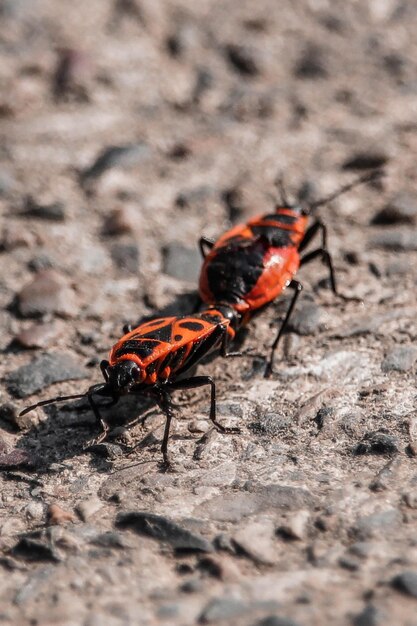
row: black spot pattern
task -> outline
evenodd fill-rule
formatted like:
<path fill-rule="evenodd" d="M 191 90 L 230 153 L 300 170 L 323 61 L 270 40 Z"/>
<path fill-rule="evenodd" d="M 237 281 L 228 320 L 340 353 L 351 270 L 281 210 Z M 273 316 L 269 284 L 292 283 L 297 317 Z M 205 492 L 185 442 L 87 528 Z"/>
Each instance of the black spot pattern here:
<path fill-rule="evenodd" d="M 212 295 L 216 301 L 220 302 L 237 303 L 241 302 L 248 293 L 253 289 L 264 269 L 263 261 L 265 252 L 265 247 L 261 242 L 255 241 L 249 249 L 246 242 L 243 246 L 236 245 L 227 245 L 218 249 L 215 256 L 211 259 L 206 268 L 208 284 Z"/>
<path fill-rule="evenodd" d="M 204 329 L 204 325 L 200 322 L 193 321 L 189 320 L 186 320 L 179 323 L 179 326 L 188 330 L 195 331 L 199 331 Z"/>
<path fill-rule="evenodd" d="M 135 354 L 142 360 L 146 359 L 150 355 L 151 355 L 155 348 L 159 343 L 158 341 L 146 340 L 129 340 L 124 343 L 117 351 L 114 357 L 119 358 L 126 354 Z"/>
<path fill-rule="evenodd" d="M 141 335 L 143 338 L 152 339 L 165 342 L 170 343 L 172 339 L 172 325 L 170 322 L 169 324 L 148 332 Z"/>

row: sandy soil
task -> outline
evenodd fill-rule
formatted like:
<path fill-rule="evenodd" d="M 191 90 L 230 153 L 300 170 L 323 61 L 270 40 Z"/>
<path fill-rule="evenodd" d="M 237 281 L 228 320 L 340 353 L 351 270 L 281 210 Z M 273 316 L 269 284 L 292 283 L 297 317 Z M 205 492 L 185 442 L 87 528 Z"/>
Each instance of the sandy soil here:
<path fill-rule="evenodd" d="M 246 626 L 417 625 L 417 421 L 415 415 L 417 236 L 416 122 L 417 106 L 417 5 L 401 0 L 328 1 L 134 0 L 102 1 L 0 0 L 0 206 L 3 215 L 0 248 L 1 358 L 0 451 L 0 623 L 85 626 L 217 623 Z M 221 436 L 207 423 L 208 397 L 204 390 L 176 394 L 178 419 L 170 443 L 176 470 L 165 474 L 159 467 L 163 417 L 147 400 L 129 400 L 106 412 L 114 427 L 107 443 L 85 450 L 98 429 L 84 401 L 48 407 L 18 418 L 24 405 L 55 395 L 75 393 L 102 379 L 98 364 L 122 333 L 122 325 L 161 312 L 187 312 L 193 307 L 200 260 L 196 243 L 199 235 L 216 236 L 233 223 L 273 207 L 275 176 L 282 172 L 291 197 L 322 197 L 371 167 L 384 167 L 384 181 L 361 187 L 319 209 L 326 222 L 341 291 L 363 302 L 337 300 L 329 291 L 324 267 L 318 261 L 299 272 L 305 291 L 271 380 L 262 378 L 262 360 L 248 356 L 227 363 L 220 359 L 199 367 L 218 381 L 218 414 L 222 423 L 243 428 L 241 436 Z M 244 348 L 265 354 L 287 302 L 284 297 L 251 325 Z"/>

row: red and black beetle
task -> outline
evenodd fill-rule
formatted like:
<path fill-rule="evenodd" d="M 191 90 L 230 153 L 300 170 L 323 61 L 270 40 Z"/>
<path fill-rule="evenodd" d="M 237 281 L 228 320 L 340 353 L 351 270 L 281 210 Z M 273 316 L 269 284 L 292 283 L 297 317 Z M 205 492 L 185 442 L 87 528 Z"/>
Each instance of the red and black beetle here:
<path fill-rule="evenodd" d="M 204 237 L 200 238 L 200 247 L 204 260 L 199 282 L 199 291 L 202 301 L 207 305 L 224 304 L 232 308 L 240 315 L 240 326 L 246 325 L 251 318 L 274 300 L 288 287 L 294 289 L 294 295 L 282 324 L 273 342 L 265 373 L 266 377 L 272 373 L 275 350 L 293 311 L 302 286 L 294 277 L 299 268 L 319 256 L 328 267 L 331 290 L 338 295 L 332 259 L 327 247 L 327 232 L 325 224 L 318 218 L 308 227 L 308 218 L 317 207 L 331 201 L 341 194 L 362 183 L 368 182 L 379 176 L 381 172 L 373 172 L 363 176 L 341 188 L 326 198 L 303 206 L 292 206 L 287 200 L 281 181 L 277 181 L 281 189 L 281 203 L 275 209 L 274 213 L 259 215 L 251 219 L 247 223 L 237 225 L 225 233 L 215 242 Z M 321 246 L 302 256 L 300 255 L 319 232 L 321 236 Z"/>
<path fill-rule="evenodd" d="M 208 376 L 185 376 L 204 356 L 218 350 L 222 356 L 232 356 L 228 351 L 229 342 L 234 338 L 237 319 L 236 313 L 231 307 L 219 306 L 209 308 L 197 314 L 189 316 L 157 318 L 144 323 L 125 334 L 111 349 L 108 360 L 103 360 L 100 365 L 104 378 L 104 382 L 92 386 L 83 394 L 60 396 L 39 402 L 24 409 L 20 416 L 35 408 L 57 402 L 87 397 L 90 406 L 103 430 L 96 442 L 103 440 L 108 433 L 108 426 L 102 417 L 94 396 L 110 397 L 112 401 L 105 406 L 111 406 L 117 403 L 121 396 L 128 394 L 149 394 L 153 396 L 167 417 L 161 449 L 165 465 L 169 467 L 168 442 L 170 426 L 173 415 L 170 393 L 175 390 L 195 388 L 210 384 L 211 390 L 210 419 L 218 430 L 225 433 L 235 433 L 240 432 L 238 428 L 225 428 L 216 421 L 216 389 L 214 381 Z"/>

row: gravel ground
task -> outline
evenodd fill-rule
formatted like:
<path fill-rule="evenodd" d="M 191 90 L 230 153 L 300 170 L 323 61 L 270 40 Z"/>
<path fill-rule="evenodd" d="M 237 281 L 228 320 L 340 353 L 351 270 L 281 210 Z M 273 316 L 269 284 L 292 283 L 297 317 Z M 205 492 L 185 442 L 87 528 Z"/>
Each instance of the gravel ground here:
<path fill-rule="evenodd" d="M 415 413 L 417 238 L 416 120 L 417 106 L 417 5 L 403 0 L 298 0 L 198 0 L 72 0 L 1 0 L 0 61 L 0 206 L 3 215 L 0 246 L 1 358 L 0 437 L 0 620 L 1 624 L 86 626 L 224 624 L 248 626 L 417 626 L 417 420 Z M 163 417 L 147 400 L 128 399 L 106 413 L 113 426 L 108 442 L 86 449 L 98 430 L 84 400 L 49 407 L 18 417 L 23 406 L 54 395 L 76 393 L 101 379 L 98 362 L 122 333 L 122 325 L 161 312 L 189 312 L 195 304 L 199 259 L 196 243 L 199 235 L 216 236 L 230 225 L 273 207 L 276 173 L 283 173 L 290 196 L 322 197 L 371 167 L 385 169 L 383 181 L 361 187 L 319 209 L 326 222 L 341 291 L 363 302 L 336 300 L 329 291 L 324 268 L 318 261 L 299 272 L 305 291 L 271 380 L 262 379 L 262 359 L 248 356 L 226 363 L 219 359 L 199 367 L 218 381 L 218 415 L 223 424 L 242 427 L 242 435 L 223 436 L 209 428 L 207 391 L 176 393 L 178 418 L 170 443 L 175 471 L 164 474 L 159 467 Z M 288 299 L 283 298 L 251 324 L 244 348 L 265 354 Z"/>

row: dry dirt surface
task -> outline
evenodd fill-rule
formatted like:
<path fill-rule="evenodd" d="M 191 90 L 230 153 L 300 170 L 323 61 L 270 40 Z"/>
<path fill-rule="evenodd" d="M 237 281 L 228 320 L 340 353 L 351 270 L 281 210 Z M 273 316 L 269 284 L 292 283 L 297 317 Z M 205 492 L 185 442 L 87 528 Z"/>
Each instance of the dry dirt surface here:
<path fill-rule="evenodd" d="M 415 413 L 417 238 L 417 4 L 403 0 L 164 0 L 0 0 L 0 205 L 3 217 L 0 238 L 1 361 L 0 436 L 0 623 L 5 625 L 120 626 L 219 624 L 250 626 L 417 626 L 417 421 Z M 249 326 L 242 357 L 225 362 L 221 357 L 200 366 L 199 372 L 213 376 L 218 384 L 218 418 L 223 424 L 242 427 L 241 435 L 221 435 L 208 425 L 208 391 L 176 392 L 176 424 L 170 442 L 175 465 L 170 473 L 161 470 L 159 449 L 165 418 L 146 398 L 128 398 L 105 413 L 113 428 L 107 442 L 87 447 L 99 431 L 85 400 L 49 406 L 18 417 L 23 406 L 55 395 L 79 393 L 102 378 L 98 364 L 122 333 L 123 324 L 161 313 L 187 313 L 196 305 L 196 284 L 201 261 L 196 247 L 199 234 L 215 237 L 232 224 L 274 207 L 274 179 L 281 171 L 291 198 L 319 198 L 376 166 L 386 171 L 382 181 L 365 185 L 320 208 L 319 216 L 326 221 L 341 292 L 358 299 L 346 302 L 331 295 L 325 268 L 318 260 L 298 273 L 306 289 L 279 354 L 273 378 L 263 379 L 263 359 L 288 301 L 284 296 Z"/>

